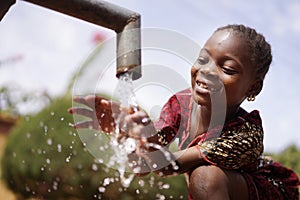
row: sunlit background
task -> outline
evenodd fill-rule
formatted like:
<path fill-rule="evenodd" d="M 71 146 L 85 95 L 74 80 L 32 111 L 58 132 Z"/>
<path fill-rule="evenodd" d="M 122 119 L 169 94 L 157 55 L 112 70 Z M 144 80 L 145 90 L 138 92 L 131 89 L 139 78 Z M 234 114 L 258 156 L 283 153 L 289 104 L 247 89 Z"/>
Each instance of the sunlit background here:
<path fill-rule="evenodd" d="M 220 0 L 216 1 L 172 0 L 155 0 L 151 1 L 141 0 L 112 0 L 111 2 L 137 12 L 142 15 L 142 28 L 152 27 L 171 30 L 184 35 L 202 45 L 216 28 L 227 24 L 240 23 L 253 27 L 259 32 L 263 33 L 272 46 L 274 60 L 269 73 L 266 78 L 263 91 L 257 98 L 255 102 L 245 103 L 244 107 L 248 110 L 257 109 L 261 111 L 265 133 L 265 151 L 276 152 L 291 144 L 300 145 L 298 125 L 300 124 L 299 109 L 300 96 L 298 88 L 300 81 L 298 77 L 299 69 L 297 64 L 300 50 L 300 1 L 296 0 L 282 1 L 278 0 L 274 1 L 268 0 L 241 1 L 237 0 L 230 1 Z M 108 39 L 116 36 L 113 31 L 52 11 L 19 0 L 10 10 L 0 24 L 0 85 L 19 85 L 23 91 L 47 91 L 52 97 L 64 93 L 71 77 L 82 65 L 87 58 L 96 47 L 98 41 L 104 38 Z M 117 81 L 113 75 L 111 82 Z M 154 62 L 160 64 L 159 59 Z M 190 72 L 186 71 L 187 77 Z M 108 79 L 106 85 L 110 84 Z"/>

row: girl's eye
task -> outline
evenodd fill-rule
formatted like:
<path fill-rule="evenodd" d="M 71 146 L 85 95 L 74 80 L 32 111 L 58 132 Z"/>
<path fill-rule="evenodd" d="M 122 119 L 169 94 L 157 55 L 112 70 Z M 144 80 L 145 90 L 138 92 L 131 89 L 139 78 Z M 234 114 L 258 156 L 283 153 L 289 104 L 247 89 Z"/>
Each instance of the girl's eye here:
<path fill-rule="evenodd" d="M 197 59 L 198 64 L 203 65 L 207 64 L 209 61 L 209 59 L 201 56 Z"/>
<path fill-rule="evenodd" d="M 233 75 L 239 73 L 237 71 L 231 68 L 226 66 L 222 66 L 221 68 L 223 72 L 229 75 Z"/>

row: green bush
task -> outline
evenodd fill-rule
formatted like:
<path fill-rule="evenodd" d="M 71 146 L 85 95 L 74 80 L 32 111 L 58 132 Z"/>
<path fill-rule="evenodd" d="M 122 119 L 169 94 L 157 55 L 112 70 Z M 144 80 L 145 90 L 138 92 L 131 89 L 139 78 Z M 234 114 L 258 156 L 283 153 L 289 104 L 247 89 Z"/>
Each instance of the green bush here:
<path fill-rule="evenodd" d="M 118 175 L 115 171 L 95 162 L 94 159 L 84 147 L 76 131 L 68 124 L 73 122 L 73 116 L 67 113 L 67 109 L 71 106 L 71 97 L 63 97 L 53 101 L 50 106 L 46 108 L 35 116 L 25 116 L 14 130 L 10 133 L 2 161 L 2 177 L 10 189 L 24 198 L 35 197 L 41 197 L 44 199 L 66 199 L 70 198 L 83 199 L 157 199 L 160 194 L 165 196 L 167 200 L 173 196 L 173 199 L 186 198 L 186 184 L 183 176 L 172 177 L 163 179 L 151 174 L 142 178 L 136 178 L 129 188 L 122 188 L 120 183 L 117 180 Z M 104 179 L 109 177 L 114 177 L 114 182 L 108 185 L 102 193 L 99 190 L 103 183 Z"/>
<path fill-rule="evenodd" d="M 296 145 L 292 144 L 293 145 L 288 146 L 282 151 L 277 154 L 271 154 L 272 158 L 277 161 L 278 161 L 283 164 L 283 165 L 292 169 L 298 174 L 299 177 L 300 173 L 300 159 L 299 161 L 300 155 L 300 150 Z"/>

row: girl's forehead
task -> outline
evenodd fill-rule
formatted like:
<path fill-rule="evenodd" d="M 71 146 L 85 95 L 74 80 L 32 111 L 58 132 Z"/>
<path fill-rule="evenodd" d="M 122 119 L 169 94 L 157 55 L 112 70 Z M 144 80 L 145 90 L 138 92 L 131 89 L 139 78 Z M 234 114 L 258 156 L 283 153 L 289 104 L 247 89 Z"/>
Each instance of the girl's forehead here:
<path fill-rule="evenodd" d="M 244 45 L 246 42 L 245 38 L 238 34 L 233 32 L 234 31 L 228 30 L 222 30 L 214 32 L 208 40 L 207 43 L 208 43 L 221 46 L 223 45 L 228 46 L 236 44 L 240 45 Z"/>
<path fill-rule="evenodd" d="M 242 35 L 229 30 L 222 30 L 214 33 L 206 42 L 204 47 L 214 59 L 220 59 L 220 61 L 228 57 L 233 58 L 239 62 L 245 70 L 253 70 L 252 53 L 251 47 L 249 45 L 245 37 Z"/>
<path fill-rule="evenodd" d="M 212 35 L 216 37 L 215 38 L 216 42 L 220 45 L 227 40 L 228 40 L 232 33 L 228 30 L 226 31 L 219 31 Z"/>
<path fill-rule="evenodd" d="M 235 56 L 238 57 L 244 61 L 248 61 L 250 56 L 249 49 L 250 51 L 249 46 L 247 42 L 244 37 L 229 30 L 222 30 L 214 33 L 207 41 L 204 47 L 210 50 L 210 51 L 217 52 L 225 54 L 230 54 Z"/>

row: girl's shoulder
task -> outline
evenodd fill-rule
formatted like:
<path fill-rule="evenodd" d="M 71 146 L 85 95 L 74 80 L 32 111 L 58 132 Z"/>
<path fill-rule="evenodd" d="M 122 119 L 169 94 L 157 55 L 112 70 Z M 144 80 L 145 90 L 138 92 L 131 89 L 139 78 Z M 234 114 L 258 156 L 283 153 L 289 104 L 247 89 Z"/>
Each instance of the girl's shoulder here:
<path fill-rule="evenodd" d="M 189 110 L 190 105 L 191 101 L 191 92 L 190 88 L 183 90 L 178 92 L 174 94 L 170 97 L 165 105 L 165 107 L 171 107 L 181 113 L 186 111 Z"/>
<path fill-rule="evenodd" d="M 175 98 L 176 99 L 180 102 L 189 102 L 190 100 L 192 95 L 191 94 L 191 90 L 192 89 L 188 88 L 186 89 L 185 89 L 174 94 L 171 98 Z"/>
<path fill-rule="evenodd" d="M 225 127 L 229 128 L 232 127 L 236 127 L 241 126 L 246 122 L 253 124 L 259 127 L 262 127 L 262 121 L 260 116 L 260 112 L 258 110 L 254 110 L 250 112 L 248 112 L 242 108 L 240 108 L 240 109 L 237 116 L 230 120 L 226 123 Z"/>

